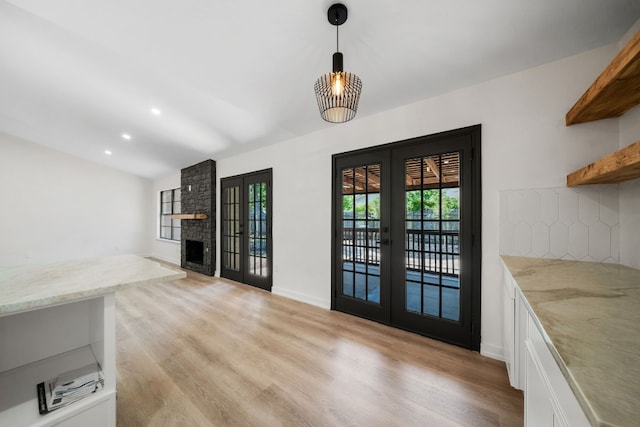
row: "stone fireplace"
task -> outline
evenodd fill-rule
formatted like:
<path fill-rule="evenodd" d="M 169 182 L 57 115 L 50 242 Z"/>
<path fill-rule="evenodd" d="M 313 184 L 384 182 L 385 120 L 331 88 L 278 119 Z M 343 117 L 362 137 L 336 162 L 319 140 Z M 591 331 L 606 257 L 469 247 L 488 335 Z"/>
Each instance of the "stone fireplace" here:
<path fill-rule="evenodd" d="M 181 170 L 181 211 L 183 217 L 193 214 L 194 219 L 181 219 L 181 267 L 211 276 L 215 274 L 216 235 L 215 224 L 216 210 L 215 212 L 216 166 L 215 161 L 207 160 Z M 204 219 L 202 214 L 207 215 Z"/>

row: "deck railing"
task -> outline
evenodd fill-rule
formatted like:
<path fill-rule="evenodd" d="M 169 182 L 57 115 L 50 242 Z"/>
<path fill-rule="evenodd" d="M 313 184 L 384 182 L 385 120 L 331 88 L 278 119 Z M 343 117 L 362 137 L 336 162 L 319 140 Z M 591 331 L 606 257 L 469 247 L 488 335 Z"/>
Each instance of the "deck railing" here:
<path fill-rule="evenodd" d="M 405 265 L 408 270 L 424 271 L 449 275 L 459 275 L 459 231 L 405 230 Z M 380 233 L 378 229 L 370 230 L 363 228 L 343 228 L 343 260 L 374 265 L 380 265 Z"/>

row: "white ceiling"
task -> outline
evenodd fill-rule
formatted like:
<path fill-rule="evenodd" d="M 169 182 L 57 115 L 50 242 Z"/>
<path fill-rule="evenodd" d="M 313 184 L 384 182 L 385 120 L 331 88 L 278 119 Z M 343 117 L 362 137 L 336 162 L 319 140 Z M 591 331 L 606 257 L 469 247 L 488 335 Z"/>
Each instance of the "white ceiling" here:
<path fill-rule="evenodd" d="M 321 120 L 312 87 L 318 76 L 331 70 L 331 56 L 335 49 L 335 27 L 327 23 L 326 12 L 332 1 L 312 0 L 233 1 L 229 0 L 0 0 L 0 131 L 149 178 L 166 175 L 208 158 L 216 159 L 332 126 Z M 640 0 L 346 0 L 350 17 L 340 29 L 340 47 L 345 57 L 345 70 L 359 74 L 364 84 L 357 118 L 525 69 L 616 41 L 640 16 Z M 151 106 L 163 110 L 160 117 L 150 113 Z M 130 142 L 120 138 L 122 132 L 134 136 Z"/>

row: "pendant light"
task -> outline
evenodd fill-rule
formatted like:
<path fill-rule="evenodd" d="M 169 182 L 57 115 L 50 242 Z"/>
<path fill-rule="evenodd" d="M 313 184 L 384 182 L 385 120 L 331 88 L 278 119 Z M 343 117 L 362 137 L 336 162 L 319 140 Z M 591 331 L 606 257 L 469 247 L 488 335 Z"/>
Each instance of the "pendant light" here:
<path fill-rule="evenodd" d="M 328 22 L 336 26 L 336 51 L 333 55 L 333 72 L 322 75 L 315 83 L 314 87 L 321 116 L 325 121 L 333 123 L 341 123 L 349 121 L 355 117 L 362 87 L 362 83 L 359 77 L 355 74 L 343 71 L 343 56 L 339 49 L 339 40 L 338 27 L 347 21 L 347 7 L 339 2 L 330 6 L 327 13 Z"/>

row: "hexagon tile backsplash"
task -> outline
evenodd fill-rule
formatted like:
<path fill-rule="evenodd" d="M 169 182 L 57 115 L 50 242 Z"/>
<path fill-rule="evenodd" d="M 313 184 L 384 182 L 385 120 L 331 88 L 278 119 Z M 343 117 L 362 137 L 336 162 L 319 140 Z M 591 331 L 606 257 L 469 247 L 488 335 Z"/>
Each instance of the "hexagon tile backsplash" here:
<path fill-rule="evenodd" d="M 515 190 L 505 190 L 500 192 L 500 221 L 499 238 L 500 254 L 507 255 L 572 260 L 619 263 L 619 194 L 617 185 L 575 188 L 558 188 Z"/>

